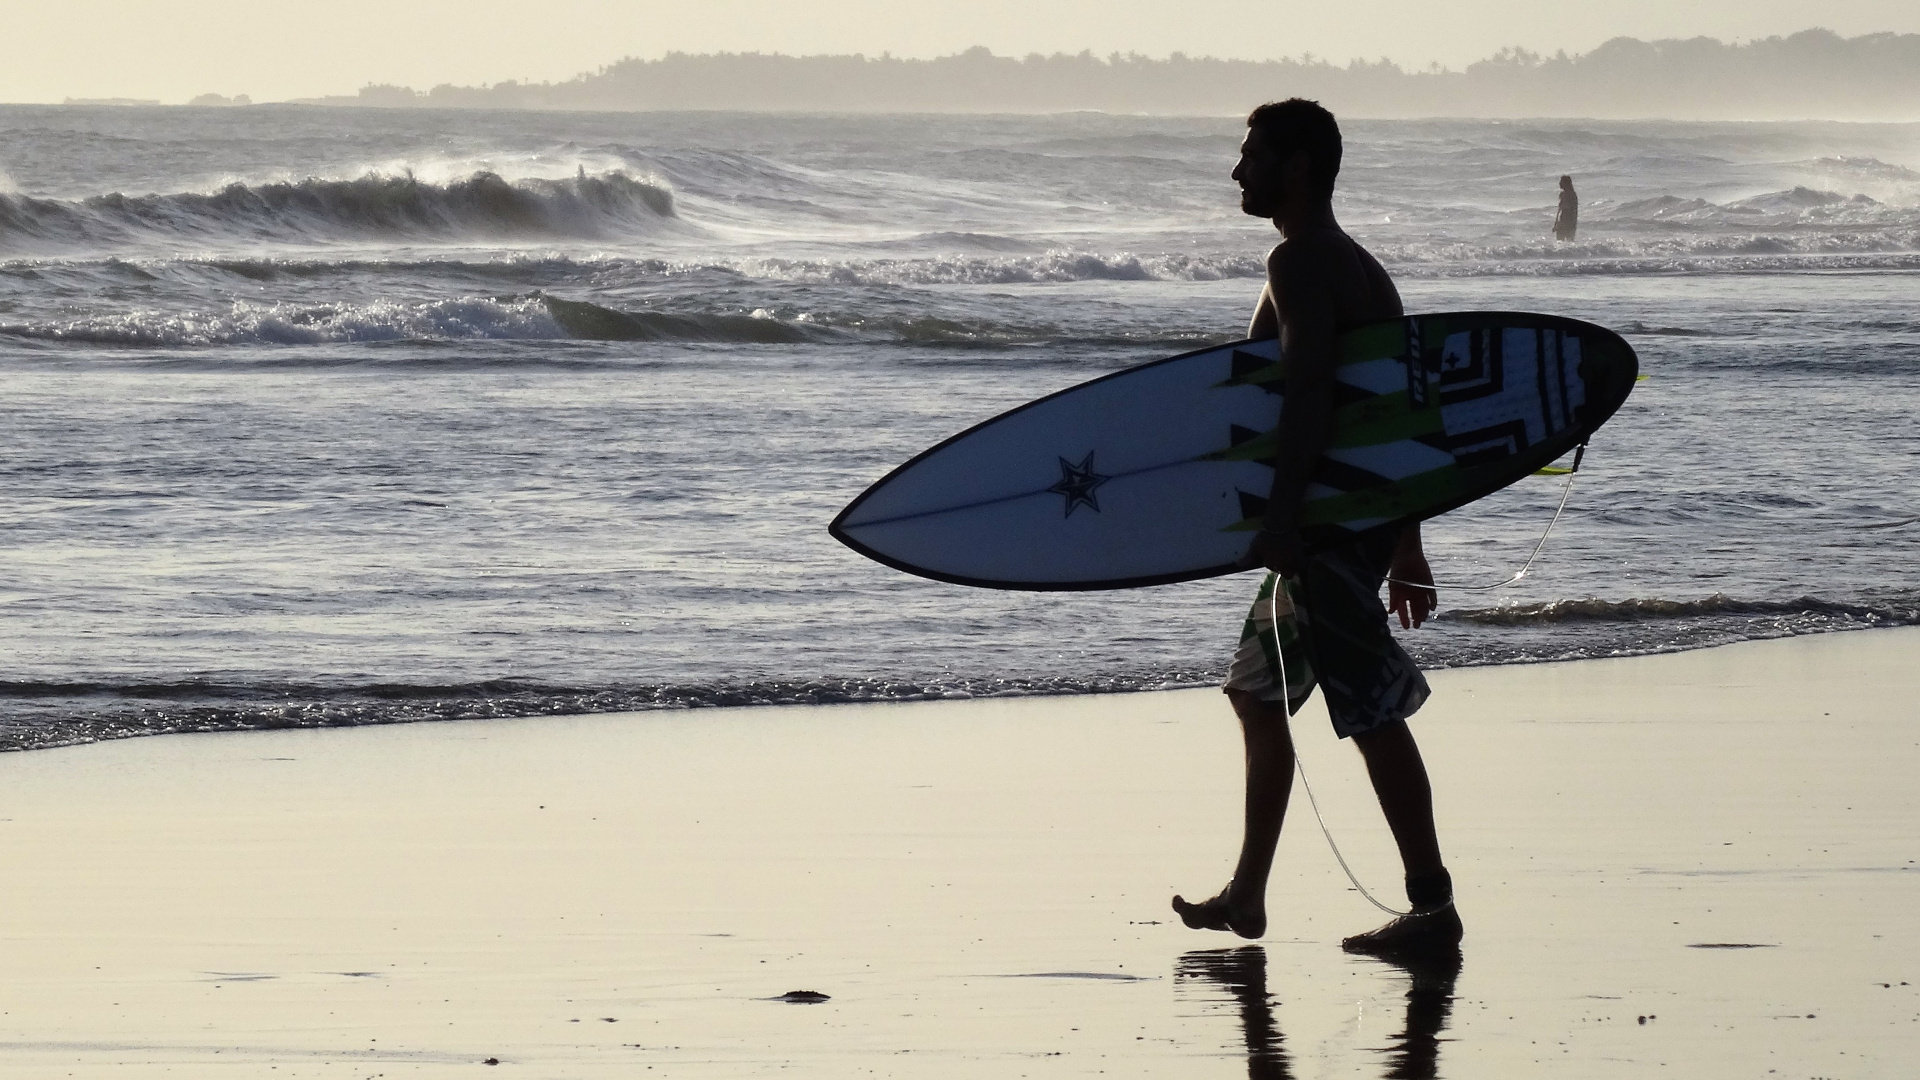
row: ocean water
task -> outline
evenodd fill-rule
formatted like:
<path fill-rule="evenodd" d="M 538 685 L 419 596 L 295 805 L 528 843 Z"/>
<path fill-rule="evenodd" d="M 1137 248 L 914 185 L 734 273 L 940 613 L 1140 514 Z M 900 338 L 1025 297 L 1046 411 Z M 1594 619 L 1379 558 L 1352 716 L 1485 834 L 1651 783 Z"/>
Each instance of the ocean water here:
<path fill-rule="evenodd" d="M 1255 581 L 1251 575 L 1130 592 L 1040 595 L 972 590 L 906 577 L 845 551 L 823 526 L 861 488 L 924 445 L 1027 399 L 1128 365 L 1240 336 L 1257 295 L 1271 226 L 1239 214 L 1231 170 L 1241 129 L 1233 118 L 859 117 L 8 107 L 0 110 L 0 747 L 27 748 L 139 733 L 739 704 L 1122 690 L 1208 683 L 1222 672 Z M 1920 125 L 1354 121 L 1336 207 L 1345 225 L 1384 260 L 1412 309 L 1525 308 L 1590 319 L 1625 333 L 1650 376 L 1593 444 L 1558 528 L 1529 577 L 1505 591 L 1444 593 L 1440 619 L 1404 640 L 1431 667 L 1622 655 L 1920 620 Z M 1443 581 L 1498 581 L 1524 562 L 1562 491 L 1536 478 L 1430 524 L 1427 548 Z M 1547 232 L 1559 174 L 1572 173 L 1583 200 L 1580 239 L 1556 245 Z"/>

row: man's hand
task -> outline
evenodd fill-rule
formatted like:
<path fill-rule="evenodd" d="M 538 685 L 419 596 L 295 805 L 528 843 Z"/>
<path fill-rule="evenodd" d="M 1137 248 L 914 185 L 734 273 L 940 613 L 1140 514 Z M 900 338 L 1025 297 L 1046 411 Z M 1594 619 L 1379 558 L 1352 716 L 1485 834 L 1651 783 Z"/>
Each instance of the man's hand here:
<path fill-rule="evenodd" d="M 1398 618 L 1403 629 L 1419 628 L 1437 609 L 1437 597 L 1430 568 L 1424 556 L 1417 524 L 1408 529 L 1397 549 L 1389 573 L 1388 608 Z"/>
<path fill-rule="evenodd" d="M 1285 578 L 1297 578 L 1304 569 L 1307 558 L 1303 543 L 1297 531 L 1292 529 L 1263 529 L 1255 537 L 1241 563 L 1242 569 L 1266 568 Z"/>

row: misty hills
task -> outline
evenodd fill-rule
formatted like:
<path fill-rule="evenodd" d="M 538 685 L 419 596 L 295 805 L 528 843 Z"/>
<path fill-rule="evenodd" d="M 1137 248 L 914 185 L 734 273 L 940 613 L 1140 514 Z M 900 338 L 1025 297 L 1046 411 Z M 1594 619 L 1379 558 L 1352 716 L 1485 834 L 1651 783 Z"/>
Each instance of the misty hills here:
<path fill-rule="evenodd" d="M 1081 110 L 1174 115 L 1238 114 L 1261 101 L 1297 95 L 1319 99 L 1343 115 L 1382 117 L 1518 117 L 1920 120 L 1920 34 L 1873 34 L 1850 38 L 1815 29 L 1736 45 L 1708 38 L 1648 41 L 1617 37 L 1584 54 L 1546 56 L 1511 47 L 1456 72 L 1437 67 L 1412 71 L 1385 60 L 1336 64 L 1312 57 L 1255 62 L 1172 55 L 1164 60 L 1135 55 L 996 56 L 984 47 L 930 60 L 854 55 L 793 57 L 775 54 L 670 54 L 659 60 L 627 59 L 560 83 L 504 83 L 478 87 L 437 86 L 426 92 L 388 85 L 364 87 L 356 96 L 318 99 L 312 103 L 384 107 L 871 112 L 1055 112 Z"/>

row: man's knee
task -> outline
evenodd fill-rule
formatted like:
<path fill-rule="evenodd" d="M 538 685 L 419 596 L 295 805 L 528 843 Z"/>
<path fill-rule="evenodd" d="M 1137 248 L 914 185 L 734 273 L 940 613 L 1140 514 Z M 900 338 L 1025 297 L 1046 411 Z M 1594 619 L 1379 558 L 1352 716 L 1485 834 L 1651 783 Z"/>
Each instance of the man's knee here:
<path fill-rule="evenodd" d="M 1226 694 L 1237 715 L 1249 725 L 1285 725 L 1288 719 L 1288 712 L 1283 702 L 1264 700 L 1247 691 L 1236 689 L 1227 689 Z"/>
<path fill-rule="evenodd" d="M 1351 736 L 1352 741 L 1364 757 L 1372 759 L 1378 756 L 1402 756 L 1415 746 L 1410 729 L 1404 720 L 1399 720 L 1377 726 Z"/>

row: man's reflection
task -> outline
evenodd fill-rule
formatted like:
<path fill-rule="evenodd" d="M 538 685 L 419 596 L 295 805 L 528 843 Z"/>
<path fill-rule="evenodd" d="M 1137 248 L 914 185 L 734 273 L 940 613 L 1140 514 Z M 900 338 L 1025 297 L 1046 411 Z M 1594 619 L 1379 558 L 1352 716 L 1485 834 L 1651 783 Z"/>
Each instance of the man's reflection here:
<path fill-rule="evenodd" d="M 1176 965 L 1176 985 L 1197 980 L 1216 984 L 1238 1002 L 1248 1056 L 1248 1075 L 1251 1080 L 1292 1080 L 1290 1063 L 1283 1046 L 1283 1038 L 1274 1021 L 1271 997 L 1266 988 L 1266 954 L 1260 945 L 1248 945 L 1230 949 L 1192 951 L 1181 956 Z"/>
<path fill-rule="evenodd" d="M 1275 1022 L 1272 999 L 1266 988 L 1266 954 L 1259 944 L 1230 949 L 1192 951 L 1180 957 L 1175 967 L 1177 984 L 1209 983 L 1226 992 L 1238 1004 L 1248 1056 L 1249 1080 L 1291 1080 L 1293 1074 L 1282 1036 Z M 1409 980 L 1405 1026 L 1383 1049 L 1386 1059 L 1385 1080 L 1435 1080 L 1438 1075 L 1438 1053 L 1442 1034 L 1450 1016 L 1462 960 L 1457 949 L 1427 956 L 1369 959 L 1366 963 L 1380 963 L 1405 973 Z"/>
<path fill-rule="evenodd" d="M 1375 960 L 1403 971 L 1410 977 L 1405 1027 L 1386 1049 L 1387 1061 L 1386 1080 L 1434 1080 L 1438 1074 L 1438 1056 L 1442 1033 L 1450 1016 L 1455 994 L 1455 985 L 1463 962 L 1459 950 L 1448 950 L 1431 956 Z"/>

